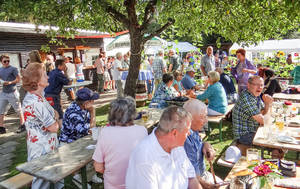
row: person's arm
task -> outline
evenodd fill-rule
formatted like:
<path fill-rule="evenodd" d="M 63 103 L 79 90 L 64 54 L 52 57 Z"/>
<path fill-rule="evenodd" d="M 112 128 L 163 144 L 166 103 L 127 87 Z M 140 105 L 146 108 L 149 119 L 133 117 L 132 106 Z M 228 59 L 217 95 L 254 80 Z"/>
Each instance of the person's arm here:
<path fill-rule="evenodd" d="M 263 115 L 262 114 L 258 114 L 251 117 L 261 125 L 265 124 L 264 123 Z"/>
<path fill-rule="evenodd" d="M 20 82 L 20 77 L 21 76 L 17 75 L 15 80 L 11 81 L 6 81 L 2 84 L 4 85 L 8 85 L 15 84 Z"/>
<path fill-rule="evenodd" d="M 261 115 L 264 115 L 268 112 L 270 107 L 273 102 L 273 98 L 269 95 L 268 94 L 264 94 L 262 97 L 262 98 L 264 102 L 265 106 L 261 113 L 263 114 Z"/>
<path fill-rule="evenodd" d="M 88 109 L 89 112 L 91 117 L 90 120 L 90 128 L 94 127 L 95 125 L 96 120 L 95 119 L 95 109 L 93 105 L 92 107 Z"/>
<path fill-rule="evenodd" d="M 103 174 L 105 170 L 105 168 L 104 163 L 100 163 L 96 161 L 94 161 L 94 165 L 93 163 L 95 171 Z"/>
<path fill-rule="evenodd" d="M 215 151 L 211 145 L 209 143 L 205 142 L 203 145 L 203 147 L 202 151 L 208 161 L 213 161 L 215 157 Z"/>
<path fill-rule="evenodd" d="M 57 77 L 59 81 L 60 82 L 64 85 L 71 85 L 72 83 L 72 79 L 71 82 L 68 78 L 68 76 L 67 78 L 64 74 L 60 73 L 62 74 L 58 74 Z"/>
<path fill-rule="evenodd" d="M 207 76 L 207 73 L 205 72 L 205 68 L 202 64 L 200 67 L 202 72 L 204 76 Z"/>
<path fill-rule="evenodd" d="M 188 189 L 202 189 L 202 187 L 199 182 L 198 179 L 194 177 L 195 178 L 189 178 L 188 181 Z"/>
<path fill-rule="evenodd" d="M 59 128 L 59 126 L 58 122 L 56 122 L 51 125 L 47 127 L 46 126 L 46 131 L 53 133 L 57 133 Z"/>
<path fill-rule="evenodd" d="M 258 72 L 256 70 L 248 69 L 245 68 L 241 71 L 245 73 L 246 72 L 252 74 L 256 74 Z"/>
<path fill-rule="evenodd" d="M 178 84 L 177 84 L 173 85 L 173 86 L 177 92 L 181 92 L 179 91 L 179 87 Z"/>
<path fill-rule="evenodd" d="M 197 96 L 196 98 L 200 100 L 204 100 L 208 99 L 211 95 L 210 88 L 207 88 L 204 92 L 204 93 Z"/>
<path fill-rule="evenodd" d="M 173 65 L 174 64 L 170 63 L 169 68 L 169 72 L 172 72 Z"/>

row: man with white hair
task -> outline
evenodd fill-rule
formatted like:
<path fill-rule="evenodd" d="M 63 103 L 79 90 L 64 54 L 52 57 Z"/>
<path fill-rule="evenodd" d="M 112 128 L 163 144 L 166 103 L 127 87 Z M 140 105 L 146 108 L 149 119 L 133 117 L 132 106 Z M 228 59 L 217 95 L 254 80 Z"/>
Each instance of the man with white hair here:
<path fill-rule="evenodd" d="M 190 129 L 192 118 L 190 114 L 181 107 L 173 106 L 169 106 L 163 113 L 160 119 L 159 125 L 149 136 L 145 137 L 133 151 L 130 158 L 126 178 L 126 188 L 131 189 L 137 189 L 141 188 L 146 189 L 172 189 L 195 188 L 202 188 L 197 179 L 196 178 L 195 171 L 184 150 L 183 146 Z"/>
<path fill-rule="evenodd" d="M 191 99 L 184 104 L 183 108 L 192 115 L 192 121 L 191 125 L 190 134 L 187 138 L 184 144 L 184 148 L 186 152 L 189 159 L 194 167 L 197 178 L 203 188 L 217 188 L 220 186 L 214 183 L 213 177 L 211 173 L 205 170 L 204 156 L 209 162 L 213 160 L 215 156 L 215 151 L 209 143 L 202 141 L 199 135 L 199 131 L 201 131 L 203 127 L 207 122 L 207 109 L 204 103 L 200 101 L 195 99 Z M 221 178 L 216 177 L 218 183 L 222 182 Z"/>
<path fill-rule="evenodd" d="M 116 58 L 113 64 L 113 68 L 112 66 L 113 72 L 113 78 L 115 81 L 117 88 L 117 95 L 118 97 L 122 97 L 124 94 L 124 93 L 121 80 L 121 71 L 125 71 L 129 69 L 125 68 L 122 68 L 122 54 L 123 53 L 119 52 L 117 53 L 116 54 Z"/>
<path fill-rule="evenodd" d="M 152 66 L 154 77 L 154 81 L 155 89 L 156 91 L 159 84 L 162 80 L 162 77 L 165 72 L 166 74 L 166 64 L 164 60 L 164 54 L 163 50 L 159 50 L 157 56 L 154 60 Z"/>
<path fill-rule="evenodd" d="M 206 51 L 206 55 L 201 59 L 201 70 L 205 77 L 206 75 L 207 77 L 208 72 L 213 71 L 215 71 L 215 59 L 213 53 L 213 48 L 212 46 L 208 46 Z"/>

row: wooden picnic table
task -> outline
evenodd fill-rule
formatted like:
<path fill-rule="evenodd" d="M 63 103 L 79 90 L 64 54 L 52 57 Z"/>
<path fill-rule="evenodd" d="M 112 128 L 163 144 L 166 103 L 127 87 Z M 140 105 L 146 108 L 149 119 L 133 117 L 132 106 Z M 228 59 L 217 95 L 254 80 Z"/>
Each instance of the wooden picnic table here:
<path fill-rule="evenodd" d="M 287 100 L 295 102 L 300 102 L 300 94 L 293 94 L 279 93 L 275 93 L 273 96 L 274 100 Z"/>
<path fill-rule="evenodd" d="M 141 119 L 133 121 L 136 125 L 140 125 L 144 126 L 148 129 L 150 128 L 159 122 L 159 120 L 163 111 L 162 109 L 150 108 L 146 110 L 151 114 L 149 119 L 145 122 Z"/>
<path fill-rule="evenodd" d="M 234 178 L 236 177 L 235 174 L 240 171 L 247 169 L 247 168 L 249 165 L 249 163 L 247 161 L 245 156 L 242 156 L 237 163 L 236 163 L 227 176 L 224 180 L 225 181 L 229 182 Z M 296 170 L 296 178 L 300 178 L 300 167 L 297 167 Z M 226 186 L 222 186 L 222 187 L 219 188 L 221 189 L 226 189 Z M 273 188 L 281 188 L 283 187 L 278 187 L 274 186 Z M 293 179 L 292 177 L 291 179 Z"/>
<path fill-rule="evenodd" d="M 271 142 L 263 136 L 263 127 L 259 127 L 257 131 L 253 140 L 253 144 L 258 146 L 270 148 L 281 149 L 285 149 L 300 152 L 300 145 L 298 144 L 292 144 L 279 142 L 275 139 Z M 285 127 L 286 132 L 287 131 L 290 131 L 291 134 L 295 128 L 287 127 Z"/>
<path fill-rule="evenodd" d="M 54 184 L 63 179 L 69 176 L 73 173 L 79 170 L 81 171 L 82 181 L 82 188 L 87 188 L 86 165 L 92 161 L 92 156 L 94 152 L 94 149 L 87 149 L 86 147 L 90 145 L 95 145 L 96 141 L 93 140 L 91 135 L 88 135 L 73 142 L 65 145 L 57 149 L 57 151 L 52 152 L 28 162 L 22 164 L 16 167 L 16 169 L 22 172 L 26 173 L 35 177 L 41 178 L 47 181 L 52 182 L 50 188 L 54 188 Z"/>

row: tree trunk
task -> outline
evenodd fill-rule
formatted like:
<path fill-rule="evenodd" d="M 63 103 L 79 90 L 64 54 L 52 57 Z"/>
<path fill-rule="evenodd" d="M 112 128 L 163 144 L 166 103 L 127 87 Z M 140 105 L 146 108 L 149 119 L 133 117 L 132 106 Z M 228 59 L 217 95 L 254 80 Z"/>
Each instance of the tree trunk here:
<path fill-rule="evenodd" d="M 129 30 L 131 45 L 131 52 L 130 59 L 129 72 L 126 81 L 125 88 L 124 92 L 125 96 L 130 96 L 134 98 L 135 98 L 137 81 L 138 80 L 139 70 L 141 62 L 141 55 L 143 48 L 144 50 L 144 45 L 142 41 L 143 37 L 141 33 L 138 29 L 131 29 L 133 30 Z"/>

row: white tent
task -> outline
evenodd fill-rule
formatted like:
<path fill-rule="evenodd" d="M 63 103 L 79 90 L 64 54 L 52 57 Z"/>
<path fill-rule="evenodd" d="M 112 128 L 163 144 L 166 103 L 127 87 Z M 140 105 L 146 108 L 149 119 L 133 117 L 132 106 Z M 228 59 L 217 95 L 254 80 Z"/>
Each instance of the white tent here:
<path fill-rule="evenodd" d="M 271 57 L 278 51 L 282 51 L 286 54 L 297 52 L 299 53 L 300 51 L 300 39 L 286 39 L 284 40 L 268 40 L 260 42 L 256 45 L 252 45 L 248 46 L 241 44 L 234 43 L 230 49 L 230 53 L 240 48 L 244 48 L 245 49 L 247 53 L 246 54 L 247 58 L 251 60 L 254 58 L 258 58 Z M 264 57 L 260 57 L 260 53 L 264 53 Z"/>
<path fill-rule="evenodd" d="M 168 46 L 170 47 L 170 45 L 175 52 L 178 48 L 178 50 L 180 53 L 185 52 L 196 51 L 198 50 L 197 47 L 194 46 L 188 42 L 177 42 L 179 43 L 172 42 L 168 42 Z"/>

